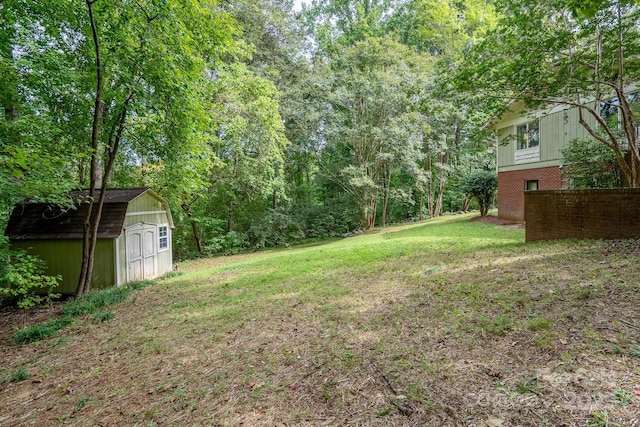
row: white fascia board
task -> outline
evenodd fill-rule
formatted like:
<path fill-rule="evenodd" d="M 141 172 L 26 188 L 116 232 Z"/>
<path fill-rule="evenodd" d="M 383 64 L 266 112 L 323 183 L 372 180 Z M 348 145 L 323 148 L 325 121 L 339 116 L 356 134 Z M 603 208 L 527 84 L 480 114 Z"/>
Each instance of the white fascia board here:
<path fill-rule="evenodd" d="M 569 105 L 559 100 L 553 103 L 548 103 L 547 108 L 527 111 L 525 106 L 520 112 L 527 112 L 516 118 L 503 122 L 497 121 L 491 124 L 495 130 L 503 129 L 503 128 L 520 124 L 547 116 L 559 112 L 573 108 L 579 108 L 576 106 Z M 640 88 L 640 83 L 636 82 L 625 86 L 625 93 L 628 94 L 638 91 Z M 583 105 L 587 106 L 591 103 L 595 102 L 596 98 L 594 96 L 586 97 L 582 104 Z M 600 99 L 608 99 L 615 98 L 616 94 L 614 92 L 600 97 Z M 509 106 L 515 105 L 518 101 L 512 101 Z"/>

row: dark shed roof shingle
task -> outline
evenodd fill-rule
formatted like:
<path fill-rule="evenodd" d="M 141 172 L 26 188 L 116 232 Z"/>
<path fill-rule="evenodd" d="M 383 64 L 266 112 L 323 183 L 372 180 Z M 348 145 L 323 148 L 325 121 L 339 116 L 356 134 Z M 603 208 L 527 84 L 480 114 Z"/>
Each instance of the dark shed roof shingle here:
<path fill-rule="evenodd" d="M 36 203 L 22 202 L 15 206 L 8 223 L 5 234 L 9 238 L 15 240 L 60 239 L 81 239 L 83 232 L 83 220 L 89 205 L 87 198 L 88 190 L 72 191 L 70 196 L 75 203 L 75 209 L 64 210 L 57 206 L 44 203 Z M 148 190 L 148 188 L 128 188 L 126 189 L 107 189 L 101 219 L 98 230 L 98 238 L 116 238 L 121 234 L 127 209 L 129 202 Z M 100 191 L 96 191 L 96 203 L 99 196 Z M 96 215 L 94 210 L 92 215 Z"/>

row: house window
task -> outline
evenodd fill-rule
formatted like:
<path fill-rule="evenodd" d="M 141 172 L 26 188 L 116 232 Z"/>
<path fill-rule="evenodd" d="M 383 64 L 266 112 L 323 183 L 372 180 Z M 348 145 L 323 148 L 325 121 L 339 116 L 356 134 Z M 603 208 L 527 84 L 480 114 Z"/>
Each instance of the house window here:
<path fill-rule="evenodd" d="M 529 191 L 533 191 L 538 190 L 538 180 L 527 180 L 525 183 L 525 190 Z"/>
<path fill-rule="evenodd" d="M 534 121 L 519 125 L 518 125 L 516 129 L 517 142 L 516 146 L 518 150 L 521 150 L 540 146 L 539 145 L 540 136 L 539 127 L 539 121 Z"/>
<path fill-rule="evenodd" d="M 602 120 L 606 123 L 610 130 L 619 132 L 622 141 L 624 150 L 629 148 L 626 139 L 626 135 L 623 135 L 623 119 L 618 98 L 614 98 L 609 100 L 600 102 L 599 114 Z M 640 113 L 640 92 L 634 92 L 626 96 L 632 111 L 634 115 Z M 636 139 L 640 141 L 640 126 L 636 126 Z"/>
<path fill-rule="evenodd" d="M 158 249 L 159 253 L 161 251 L 168 250 L 169 246 L 168 227 L 167 225 L 159 225 L 158 228 Z"/>
<path fill-rule="evenodd" d="M 600 104 L 599 113 L 602 120 L 612 129 L 618 129 L 620 124 L 618 114 L 619 102 L 617 98 L 606 101 L 601 101 Z"/>

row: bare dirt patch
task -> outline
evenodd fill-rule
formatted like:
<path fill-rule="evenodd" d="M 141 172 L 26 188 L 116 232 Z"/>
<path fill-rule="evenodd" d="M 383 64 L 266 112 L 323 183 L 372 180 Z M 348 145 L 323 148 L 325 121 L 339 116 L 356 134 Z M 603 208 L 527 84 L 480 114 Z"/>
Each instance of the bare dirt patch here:
<path fill-rule="evenodd" d="M 524 229 L 524 225 L 522 222 L 512 221 L 499 218 L 493 215 L 488 215 L 483 217 L 481 216 L 473 217 L 470 221 L 477 222 L 512 228 Z"/>

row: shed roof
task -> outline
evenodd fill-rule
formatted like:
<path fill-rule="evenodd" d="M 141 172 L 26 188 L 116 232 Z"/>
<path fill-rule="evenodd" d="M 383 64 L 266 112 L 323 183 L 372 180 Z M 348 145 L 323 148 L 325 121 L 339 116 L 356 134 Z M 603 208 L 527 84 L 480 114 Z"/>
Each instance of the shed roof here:
<path fill-rule="evenodd" d="M 21 202 L 14 207 L 5 232 L 6 236 L 14 240 L 59 239 L 81 239 L 83 234 L 83 220 L 88 210 L 88 190 L 78 190 L 70 193 L 70 197 L 74 203 L 74 208 L 66 210 L 58 206 L 46 203 L 39 203 Z M 107 189 L 100 222 L 98 229 L 98 238 L 116 238 L 121 234 L 129 202 L 147 191 L 158 197 L 155 193 L 145 187 L 138 188 L 121 188 Z M 100 191 L 96 190 L 96 201 L 100 195 Z M 96 215 L 94 210 L 92 215 Z"/>

